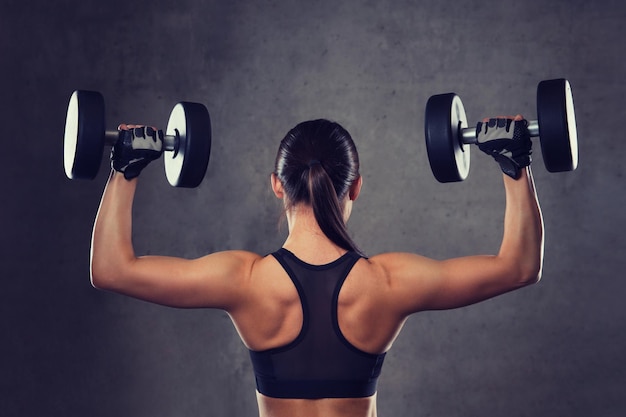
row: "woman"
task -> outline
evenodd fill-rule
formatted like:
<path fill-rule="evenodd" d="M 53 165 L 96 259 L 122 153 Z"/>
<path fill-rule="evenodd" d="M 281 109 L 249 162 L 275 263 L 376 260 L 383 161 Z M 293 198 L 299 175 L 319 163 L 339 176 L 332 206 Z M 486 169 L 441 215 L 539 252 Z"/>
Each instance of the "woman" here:
<path fill-rule="evenodd" d="M 282 248 L 267 257 L 244 251 L 218 252 L 193 260 L 153 256 L 136 257 L 131 240 L 131 210 L 139 172 L 152 159 L 160 155 L 161 142 L 153 130 L 121 125 L 121 136 L 112 153 L 113 169 L 104 193 L 93 232 L 91 273 L 93 286 L 168 306 L 219 308 L 227 311 L 250 353 L 256 377 L 260 417 L 376 417 L 376 383 L 385 356 L 408 316 L 419 311 L 455 308 L 475 303 L 538 281 L 541 273 L 543 249 L 543 226 L 530 169 L 530 144 L 525 121 L 519 116 L 514 119 L 493 119 L 477 127 L 480 148 L 494 157 L 502 166 L 506 198 L 503 241 L 498 255 L 467 257 L 438 261 L 407 253 L 387 253 L 365 259 L 347 232 L 346 223 L 362 188 L 358 157 L 351 135 L 337 124 L 324 120 L 304 122 L 292 129 L 281 142 L 270 184 L 275 195 L 283 202 L 290 232 Z"/>

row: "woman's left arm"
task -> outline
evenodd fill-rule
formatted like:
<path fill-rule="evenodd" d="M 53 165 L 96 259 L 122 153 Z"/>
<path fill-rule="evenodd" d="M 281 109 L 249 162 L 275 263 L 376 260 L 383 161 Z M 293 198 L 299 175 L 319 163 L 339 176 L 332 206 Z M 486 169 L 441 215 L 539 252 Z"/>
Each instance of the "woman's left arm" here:
<path fill-rule="evenodd" d="M 253 264 L 260 257 L 252 253 L 240 251 L 219 252 L 194 260 L 157 256 L 136 257 L 132 241 L 132 207 L 138 179 L 127 180 L 121 173 L 113 171 L 107 183 L 98 212 L 93 230 L 91 252 L 91 282 L 94 287 L 119 293 L 147 301 L 175 307 L 206 307 L 232 310 L 242 299 L 246 281 Z"/>

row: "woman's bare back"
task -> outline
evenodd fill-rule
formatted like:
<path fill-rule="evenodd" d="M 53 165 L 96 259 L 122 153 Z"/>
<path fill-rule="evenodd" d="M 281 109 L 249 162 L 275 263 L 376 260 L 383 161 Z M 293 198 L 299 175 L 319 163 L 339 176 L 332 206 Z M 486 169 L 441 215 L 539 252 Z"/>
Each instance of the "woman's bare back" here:
<path fill-rule="evenodd" d="M 257 399 L 260 417 L 370 417 L 376 417 L 376 395 L 365 398 L 325 399 L 308 400 L 306 399 L 280 399 L 267 397 L 257 392 Z"/>

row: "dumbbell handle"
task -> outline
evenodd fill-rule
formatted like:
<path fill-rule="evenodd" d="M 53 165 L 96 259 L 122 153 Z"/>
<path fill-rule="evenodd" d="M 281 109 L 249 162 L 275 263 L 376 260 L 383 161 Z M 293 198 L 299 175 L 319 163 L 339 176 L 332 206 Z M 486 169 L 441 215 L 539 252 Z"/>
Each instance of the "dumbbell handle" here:
<path fill-rule="evenodd" d="M 174 151 L 176 150 L 179 139 L 177 135 L 164 135 L 163 140 L 163 150 L 168 151 Z M 107 130 L 105 133 L 105 145 L 112 146 L 116 143 L 119 137 L 119 131 Z"/>
<path fill-rule="evenodd" d="M 476 144 L 477 140 L 476 133 L 476 127 L 466 128 L 461 129 L 462 139 L 462 144 Z M 537 120 L 528 121 L 528 130 L 531 137 L 535 137 L 539 136 L 539 124 Z"/>

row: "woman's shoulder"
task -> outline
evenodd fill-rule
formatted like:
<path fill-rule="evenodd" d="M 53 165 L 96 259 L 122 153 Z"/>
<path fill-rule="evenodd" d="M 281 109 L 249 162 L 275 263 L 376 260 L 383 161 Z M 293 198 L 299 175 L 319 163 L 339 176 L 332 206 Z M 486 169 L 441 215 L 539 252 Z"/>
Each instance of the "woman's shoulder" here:
<path fill-rule="evenodd" d="M 249 276 L 253 271 L 268 262 L 269 255 L 261 255 L 254 252 L 243 250 L 227 250 L 210 253 L 196 260 L 198 267 L 206 271 L 228 271 L 231 276 L 245 278 Z"/>
<path fill-rule="evenodd" d="M 388 279 L 392 279 L 396 278 L 400 275 L 422 271 L 432 265 L 434 260 L 418 254 L 403 252 L 386 252 L 369 257 L 365 259 L 367 265 L 371 271 Z"/>
<path fill-rule="evenodd" d="M 387 253 L 382 253 L 366 258 L 369 264 L 370 264 L 374 267 L 389 269 L 400 267 L 407 264 L 416 265 L 431 262 L 432 260 L 424 256 L 417 254 L 405 252 L 385 252 Z"/>

